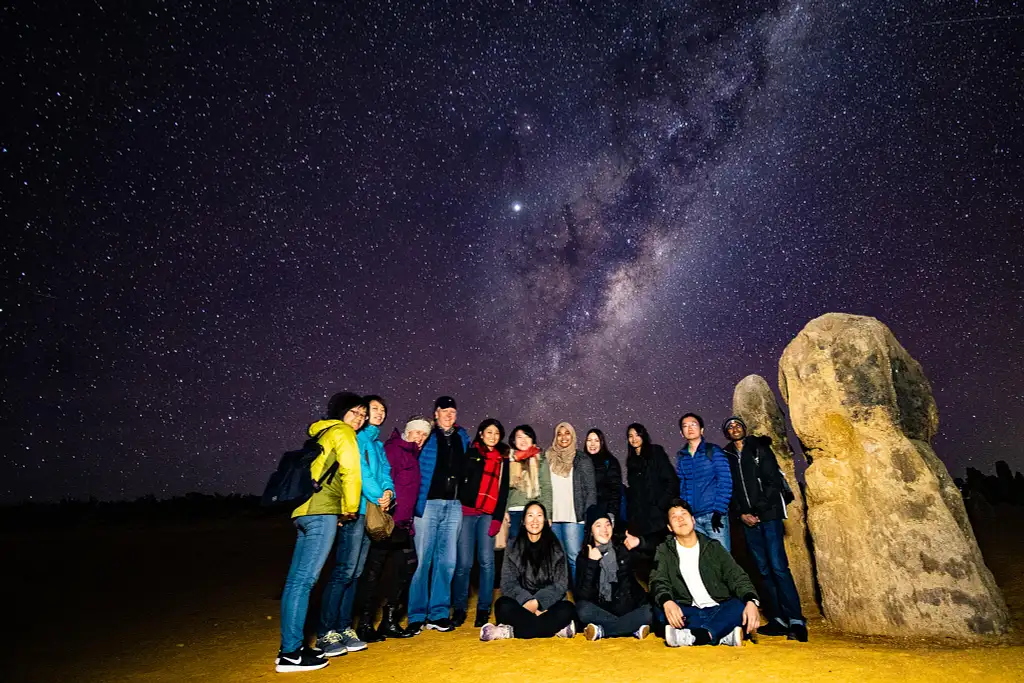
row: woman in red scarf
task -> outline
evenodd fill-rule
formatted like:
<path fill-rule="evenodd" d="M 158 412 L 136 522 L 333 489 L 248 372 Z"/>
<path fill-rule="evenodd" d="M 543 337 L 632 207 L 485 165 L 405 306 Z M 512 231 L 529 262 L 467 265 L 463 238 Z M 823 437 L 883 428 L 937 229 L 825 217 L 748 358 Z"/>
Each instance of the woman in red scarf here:
<path fill-rule="evenodd" d="M 488 622 L 493 598 L 495 537 L 499 530 L 504 517 L 509 487 L 508 446 L 503 443 L 504 429 L 499 421 L 493 418 L 482 421 L 475 438 L 468 448 L 464 477 L 459 486 L 459 498 L 463 506 L 463 516 L 457 548 L 457 563 L 452 585 L 453 623 L 457 628 L 465 622 L 468 610 L 469 578 L 474 559 L 479 562 L 479 589 L 475 624 L 478 629 Z"/>

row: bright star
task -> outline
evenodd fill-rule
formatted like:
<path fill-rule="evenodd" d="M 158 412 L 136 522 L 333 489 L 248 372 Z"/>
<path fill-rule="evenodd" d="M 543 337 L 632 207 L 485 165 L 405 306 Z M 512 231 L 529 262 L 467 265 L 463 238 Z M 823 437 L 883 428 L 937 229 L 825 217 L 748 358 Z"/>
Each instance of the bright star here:
<path fill-rule="evenodd" d="M 523 207 L 521 203 L 519 202 L 514 202 L 511 206 L 512 211 L 517 213 L 521 211 Z"/>

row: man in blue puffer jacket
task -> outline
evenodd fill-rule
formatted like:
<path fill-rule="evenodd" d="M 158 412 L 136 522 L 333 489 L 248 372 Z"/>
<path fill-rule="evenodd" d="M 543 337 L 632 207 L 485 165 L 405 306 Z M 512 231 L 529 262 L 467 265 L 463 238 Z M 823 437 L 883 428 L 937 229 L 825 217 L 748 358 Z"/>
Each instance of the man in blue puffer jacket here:
<path fill-rule="evenodd" d="M 365 532 L 365 517 L 367 502 L 374 502 L 387 511 L 393 499 L 395 487 L 390 475 L 390 466 L 379 438 L 380 426 L 386 418 L 387 409 L 383 399 L 375 395 L 363 397 L 363 403 L 369 407 L 367 424 L 355 434 L 360 453 L 361 483 L 361 496 L 357 519 L 343 524 L 337 533 L 336 564 L 325 587 L 321 602 L 321 611 L 317 645 L 329 657 L 367 649 L 367 643 L 352 629 L 354 604 L 359 579 L 364 568 L 371 540 Z"/>
<path fill-rule="evenodd" d="M 680 497 L 692 507 L 696 530 L 719 541 L 725 549 L 731 552 L 728 511 L 732 493 L 732 481 L 729 459 L 721 448 L 704 440 L 704 421 L 698 414 L 688 413 L 681 417 L 679 423 L 681 434 L 687 443 L 679 450 L 676 468 L 680 483 Z"/>

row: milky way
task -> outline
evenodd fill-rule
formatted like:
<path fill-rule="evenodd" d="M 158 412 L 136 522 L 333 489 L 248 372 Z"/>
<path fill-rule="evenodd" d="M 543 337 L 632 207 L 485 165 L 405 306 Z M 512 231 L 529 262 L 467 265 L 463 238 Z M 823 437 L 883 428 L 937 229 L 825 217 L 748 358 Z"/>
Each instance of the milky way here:
<path fill-rule="evenodd" d="M 603 428 L 622 459 L 625 424 L 641 420 L 671 453 L 680 445 L 675 422 L 685 410 L 703 413 L 716 440 L 737 381 L 756 372 L 775 386 L 780 352 L 807 321 L 829 310 L 878 316 L 927 371 L 939 404 L 941 425 L 935 448 L 954 473 L 1002 459 L 1024 469 L 1024 453 L 1014 429 L 1024 421 L 1022 256 L 1024 127 L 1019 116 L 1024 16 L 1019 3 L 749 2 L 470 3 L 152 3 L 124 8 L 97 2 L 58 12 L 34 6 L 2 10 L 2 85 L 8 97 L 0 140 L 0 213 L 4 221 L 2 328 L 4 454 L 0 495 L 4 500 L 257 492 L 282 451 L 296 445 L 331 393 L 344 389 L 380 393 L 391 401 L 387 430 L 447 392 L 459 398 L 460 422 L 471 427 L 486 416 L 534 424 L 545 441 L 558 420 Z"/>

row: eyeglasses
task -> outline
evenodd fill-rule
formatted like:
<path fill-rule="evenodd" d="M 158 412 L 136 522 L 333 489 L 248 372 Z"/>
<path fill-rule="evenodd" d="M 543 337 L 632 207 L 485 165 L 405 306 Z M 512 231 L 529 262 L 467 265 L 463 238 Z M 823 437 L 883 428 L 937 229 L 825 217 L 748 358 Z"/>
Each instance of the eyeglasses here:
<path fill-rule="evenodd" d="M 699 423 L 693 422 L 684 422 L 682 425 L 683 428 L 691 427 L 695 428 L 699 428 Z"/>

